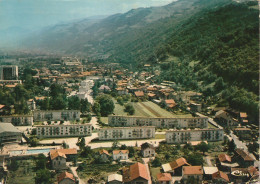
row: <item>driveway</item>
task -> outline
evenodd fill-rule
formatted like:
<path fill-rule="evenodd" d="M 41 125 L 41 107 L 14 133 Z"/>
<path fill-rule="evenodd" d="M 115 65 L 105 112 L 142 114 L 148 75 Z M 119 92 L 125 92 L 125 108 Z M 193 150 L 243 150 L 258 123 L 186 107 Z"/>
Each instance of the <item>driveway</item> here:
<path fill-rule="evenodd" d="M 92 127 L 93 126 L 95 130 L 100 129 L 100 127 L 97 121 L 97 117 L 93 116 L 90 122 L 91 125 L 92 123 Z"/>
<path fill-rule="evenodd" d="M 214 167 L 211 161 L 212 157 L 210 156 L 205 156 L 204 159 L 205 160 L 208 167 Z"/>
<path fill-rule="evenodd" d="M 76 167 L 70 167 L 71 170 L 74 176 L 78 178 L 79 184 L 85 184 L 85 182 L 81 179 L 79 177 L 76 170 L 78 168 Z"/>

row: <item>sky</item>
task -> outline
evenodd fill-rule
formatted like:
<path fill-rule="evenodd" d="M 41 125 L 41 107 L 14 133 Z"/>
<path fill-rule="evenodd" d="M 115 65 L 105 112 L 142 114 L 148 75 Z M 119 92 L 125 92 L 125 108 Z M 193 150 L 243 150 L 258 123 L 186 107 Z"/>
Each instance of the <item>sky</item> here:
<path fill-rule="evenodd" d="M 123 13 L 135 8 L 144 7 L 156 6 L 160 6 L 168 4 L 174 0 L 0 0 L 0 30 L 4 30 L 12 28 L 20 28 L 30 30 L 35 30 L 44 27 L 70 21 L 89 17 L 99 15 L 111 15 L 117 13 Z"/>

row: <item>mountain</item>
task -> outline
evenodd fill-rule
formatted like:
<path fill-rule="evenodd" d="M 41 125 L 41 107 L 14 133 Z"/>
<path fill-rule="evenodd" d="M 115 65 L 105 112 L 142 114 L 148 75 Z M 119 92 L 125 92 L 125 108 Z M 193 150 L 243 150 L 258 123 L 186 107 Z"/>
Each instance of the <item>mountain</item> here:
<path fill-rule="evenodd" d="M 191 17 L 196 13 L 206 9 L 211 9 L 229 2 L 229 0 L 179 0 L 168 5 L 161 7 L 142 8 L 134 9 L 124 14 L 116 14 L 101 20 L 90 20 L 88 19 L 73 23 L 63 24 L 48 28 L 37 34 L 31 36 L 22 43 L 23 47 L 36 48 L 65 53 L 79 55 L 84 55 L 90 57 L 95 57 L 108 58 L 112 61 L 127 62 L 138 62 L 141 60 L 148 59 L 146 53 L 150 53 L 155 51 L 156 45 L 160 42 L 162 43 L 167 40 L 174 28 L 180 22 L 186 20 Z"/>

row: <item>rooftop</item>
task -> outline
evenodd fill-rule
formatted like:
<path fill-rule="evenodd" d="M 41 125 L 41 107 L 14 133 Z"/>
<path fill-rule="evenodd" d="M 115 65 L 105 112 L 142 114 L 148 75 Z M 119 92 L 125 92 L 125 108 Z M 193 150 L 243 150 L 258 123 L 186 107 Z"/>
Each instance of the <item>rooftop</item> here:
<path fill-rule="evenodd" d="M 202 175 L 203 174 L 203 170 L 201 166 L 183 166 L 183 174 L 186 175 Z"/>
<path fill-rule="evenodd" d="M 171 181 L 172 179 L 171 174 L 169 173 L 158 173 L 157 176 L 157 181 Z"/>
<path fill-rule="evenodd" d="M 248 153 L 241 149 L 237 148 L 236 150 L 235 148 L 235 152 L 239 155 L 245 160 L 243 161 L 255 161 L 255 159 L 251 157 Z"/>
<path fill-rule="evenodd" d="M 186 165 L 190 166 L 189 162 L 188 164 L 185 158 L 181 157 L 182 158 L 179 158 L 174 161 L 169 163 L 172 169 L 173 170 L 182 166 Z"/>
<path fill-rule="evenodd" d="M 227 182 L 229 182 L 229 180 L 228 175 L 221 171 L 219 171 L 213 174 L 212 175 L 212 179 L 218 179 L 222 178 L 223 179 Z"/>
<path fill-rule="evenodd" d="M 17 128 L 10 123 L 0 123 L 0 133 L 7 132 L 14 132 L 21 133 Z"/>
<path fill-rule="evenodd" d="M 61 173 L 60 176 L 59 174 L 57 178 L 58 182 L 61 182 L 62 180 L 67 178 L 72 180 L 75 181 L 73 174 L 66 172 Z"/>

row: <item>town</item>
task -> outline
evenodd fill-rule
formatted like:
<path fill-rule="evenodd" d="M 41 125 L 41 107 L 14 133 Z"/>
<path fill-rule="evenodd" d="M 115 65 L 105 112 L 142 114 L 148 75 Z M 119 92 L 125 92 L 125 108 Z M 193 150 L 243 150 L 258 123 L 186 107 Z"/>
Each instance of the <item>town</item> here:
<path fill-rule="evenodd" d="M 145 64 L 134 71 L 130 66 L 121 65 L 117 63 L 93 62 L 85 58 L 66 56 L 42 55 L 25 55 L 16 55 L 2 56 L 0 62 L 0 183 L 27 184 L 33 183 L 42 184 L 52 183 L 67 184 L 107 183 L 112 184 L 149 184 L 156 183 L 161 184 L 194 183 L 259 183 L 259 126 L 257 121 L 246 112 L 242 112 L 227 106 L 221 106 L 198 91 L 187 90 L 174 82 L 160 79 L 161 68 L 152 64 Z"/>

